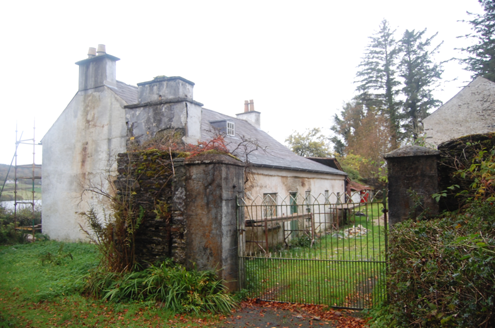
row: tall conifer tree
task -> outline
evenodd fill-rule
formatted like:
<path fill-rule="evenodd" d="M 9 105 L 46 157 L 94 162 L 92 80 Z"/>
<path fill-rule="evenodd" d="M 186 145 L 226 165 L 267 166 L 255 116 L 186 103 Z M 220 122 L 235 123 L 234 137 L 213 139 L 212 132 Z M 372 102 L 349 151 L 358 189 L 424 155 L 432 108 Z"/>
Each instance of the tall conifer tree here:
<path fill-rule="evenodd" d="M 476 40 L 476 44 L 462 49 L 469 54 L 468 58 L 462 60 L 466 65 L 466 69 L 473 72 L 472 78 L 481 76 L 495 82 L 495 1 L 491 0 L 479 0 L 484 10 L 484 14 L 473 15 L 475 16 L 470 22 L 473 31 L 474 32 L 465 36 Z"/>
<path fill-rule="evenodd" d="M 395 30 L 392 31 L 387 20 L 383 20 L 380 25 L 379 31 L 370 37 L 370 43 L 359 66 L 360 70 L 357 73 L 357 91 L 359 92 L 358 99 L 368 107 L 376 108 L 383 112 L 388 118 L 391 132 L 391 141 L 393 149 L 397 148 L 400 138 L 400 102 L 396 99 L 400 89 L 397 87 L 401 84 L 397 80 L 396 75 L 398 51 L 397 50 L 397 43 L 394 37 Z"/>
<path fill-rule="evenodd" d="M 433 48 L 431 44 L 436 34 L 429 38 L 424 38 L 425 30 L 419 32 L 406 30 L 400 42 L 400 58 L 399 69 L 400 75 L 403 79 L 403 84 L 402 93 L 405 98 L 403 107 L 404 111 L 404 127 L 407 138 L 416 140 L 421 132 L 420 124 L 422 120 L 428 116 L 428 111 L 433 108 L 440 105 L 442 102 L 434 98 L 433 91 L 443 72 L 442 65 L 433 61 L 433 56 L 438 50 L 441 44 Z"/>

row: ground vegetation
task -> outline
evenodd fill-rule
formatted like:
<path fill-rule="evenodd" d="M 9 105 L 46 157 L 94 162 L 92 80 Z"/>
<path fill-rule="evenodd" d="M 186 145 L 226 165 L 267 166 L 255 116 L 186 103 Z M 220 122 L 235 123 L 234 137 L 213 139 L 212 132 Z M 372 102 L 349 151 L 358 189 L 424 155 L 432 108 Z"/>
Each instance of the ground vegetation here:
<path fill-rule="evenodd" d="M 462 187 L 466 184 L 452 185 L 449 189 L 456 190 L 458 196 L 464 198 L 461 209 L 451 212 L 444 212 L 440 217 L 430 220 L 422 220 L 428 215 L 421 215 L 394 226 L 390 233 L 390 246 L 389 253 L 390 265 L 388 279 L 389 300 L 383 306 L 372 311 L 372 327 L 491 327 L 495 325 L 494 297 L 495 293 L 495 260 L 495 148 L 483 148 L 478 144 L 468 146 L 477 149 L 471 158 L 471 165 L 460 168 L 457 172 L 457 177 L 469 181 L 467 189 Z M 447 195 L 446 190 L 432 196 L 438 200 Z"/>

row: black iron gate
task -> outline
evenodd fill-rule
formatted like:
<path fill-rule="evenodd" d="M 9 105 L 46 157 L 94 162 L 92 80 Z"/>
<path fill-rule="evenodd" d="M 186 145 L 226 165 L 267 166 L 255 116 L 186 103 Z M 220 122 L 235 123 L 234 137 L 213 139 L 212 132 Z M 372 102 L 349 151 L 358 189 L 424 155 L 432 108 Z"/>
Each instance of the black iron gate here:
<path fill-rule="evenodd" d="M 383 191 L 373 195 L 355 195 L 346 202 L 342 202 L 339 194 L 321 195 L 317 197 L 307 194 L 302 197 L 294 193 L 282 199 L 276 194 L 265 194 L 254 199 L 238 199 L 238 221 L 240 270 L 239 274 L 241 286 L 249 291 L 251 297 L 263 300 L 312 304 L 325 304 L 337 308 L 361 309 L 370 307 L 386 297 L 385 288 L 387 232 L 386 200 Z"/>

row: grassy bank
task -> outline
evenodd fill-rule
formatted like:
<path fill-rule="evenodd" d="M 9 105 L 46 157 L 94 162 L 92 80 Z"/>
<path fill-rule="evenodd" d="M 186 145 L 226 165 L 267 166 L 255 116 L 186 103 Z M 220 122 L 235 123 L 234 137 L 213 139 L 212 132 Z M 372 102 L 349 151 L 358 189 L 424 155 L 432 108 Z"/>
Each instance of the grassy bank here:
<path fill-rule="evenodd" d="M 83 283 L 83 277 L 98 264 L 97 251 L 94 245 L 79 243 L 63 243 L 52 241 L 10 246 L 0 246 L 0 327 L 43 327 L 66 326 L 75 327 L 90 326 L 123 327 L 165 326 L 169 325 L 178 326 L 203 326 L 207 322 L 214 322 L 220 317 L 210 315 L 196 316 L 192 315 L 184 316 L 173 314 L 151 302 L 114 303 L 101 301 L 85 297 L 79 293 Z M 45 265 L 41 263 L 45 258 Z"/>

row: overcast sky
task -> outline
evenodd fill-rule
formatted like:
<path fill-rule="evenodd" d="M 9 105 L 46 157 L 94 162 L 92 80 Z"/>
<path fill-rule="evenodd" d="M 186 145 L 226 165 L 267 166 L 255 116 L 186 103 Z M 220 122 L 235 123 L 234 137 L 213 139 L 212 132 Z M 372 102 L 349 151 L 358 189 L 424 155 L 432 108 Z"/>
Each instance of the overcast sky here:
<path fill-rule="evenodd" d="M 108 53 L 121 59 L 117 64 L 117 80 L 134 85 L 159 75 L 180 76 L 195 82 L 194 98 L 209 108 L 232 116 L 243 111 L 244 100 L 253 99 L 256 110 L 261 112 L 261 126 L 281 143 L 293 131 L 303 132 L 306 128 L 319 127 L 328 135 L 333 116 L 354 94 L 356 69 L 368 43 L 368 38 L 377 30 L 382 19 L 387 19 L 400 37 L 405 29 L 428 29 L 427 36 L 439 31 L 436 42 L 445 41 L 436 59 L 444 60 L 461 55 L 453 49 L 465 45 L 467 41 L 455 38 L 470 31 L 469 25 L 457 21 L 469 18 L 465 11 L 482 12 L 477 0 L 432 0 L 276 1 L 183 1 L 84 1 L 1 1 L 0 6 L 1 49 L 0 54 L 0 90 L 1 106 L 0 129 L 0 163 L 10 163 L 14 152 L 16 123 L 20 132 L 24 131 L 23 139 L 32 137 L 33 120 L 36 120 L 36 141 L 41 139 L 77 92 L 78 68 L 74 63 L 87 57 L 87 49 L 104 43 Z M 444 83 L 435 93 L 445 103 L 470 81 L 470 75 L 455 61 L 445 66 Z M 29 163 L 32 159 L 32 147 L 22 146 L 20 150 L 20 162 Z M 37 162 L 41 162 L 41 147 L 37 148 Z"/>

